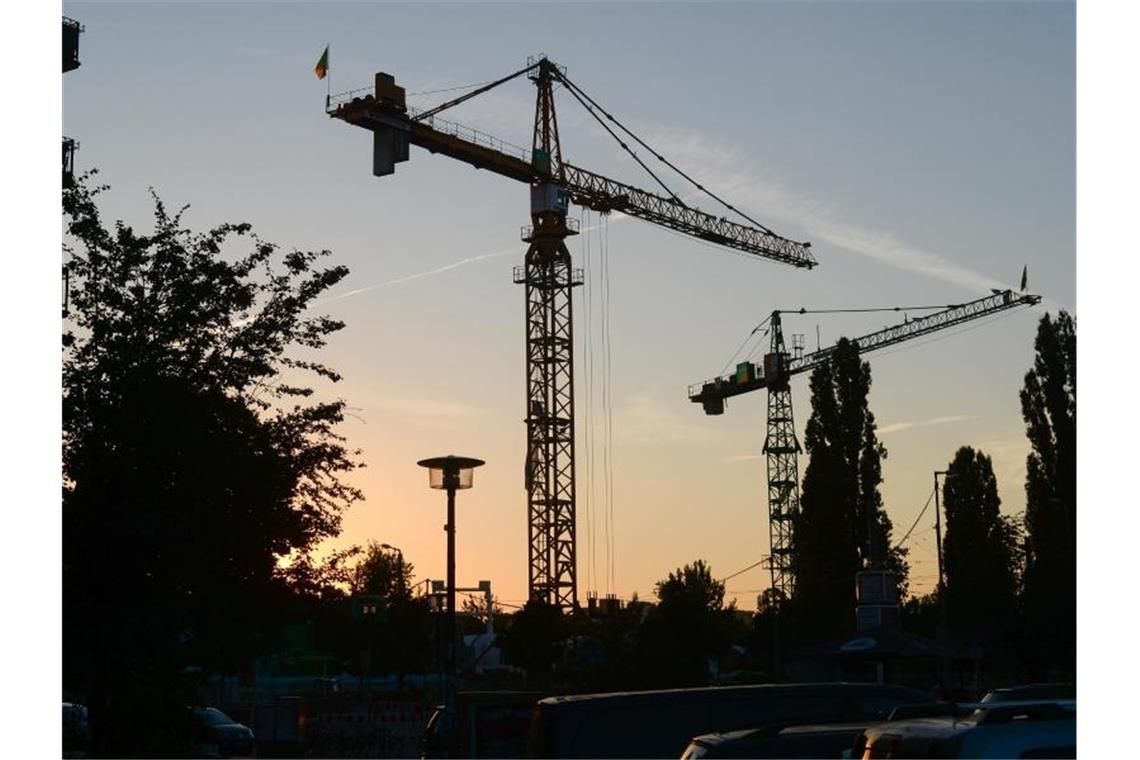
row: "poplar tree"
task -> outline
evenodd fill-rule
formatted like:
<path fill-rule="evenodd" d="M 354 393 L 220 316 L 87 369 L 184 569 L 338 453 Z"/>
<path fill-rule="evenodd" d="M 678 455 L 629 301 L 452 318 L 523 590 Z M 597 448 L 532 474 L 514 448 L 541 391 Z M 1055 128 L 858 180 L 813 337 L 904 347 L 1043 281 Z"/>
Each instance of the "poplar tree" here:
<path fill-rule="evenodd" d="M 963 445 L 947 468 L 944 484 L 945 535 L 943 541 L 943 554 L 948 624 L 952 630 L 970 637 L 981 637 L 990 649 L 1004 638 L 1012 621 L 1016 605 L 1020 532 L 1013 520 L 1001 514 L 997 483 L 990 456 Z"/>
<path fill-rule="evenodd" d="M 1026 375 L 1019 397 L 1031 450 L 1027 458 L 1025 527 L 1026 531 L 1025 603 L 1028 628 L 1033 631 L 1046 665 L 1070 672 L 1075 665 L 1076 607 L 1076 435 L 1077 372 L 1075 319 L 1063 310 L 1054 318 L 1047 314 L 1040 321 L 1036 337 L 1034 365 Z"/>
<path fill-rule="evenodd" d="M 804 637 L 820 639 L 853 631 L 855 620 L 855 575 L 858 570 L 871 567 L 893 571 L 899 575 L 900 589 L 906 589 L 905 549 L 890 546 L 891 521 L 885 512 L 879 487 L 882 481 L 881 463 L 888 453 L 877 438 L 875 419 L 867 404 L 872 379 L 869 364 L 860 360 L 856 343 L 840 338 L 828 363 L 813 370 L 810 383 L 812 411 L 806 427 L 804 443 L 809 459 L 804 476 L 800 512 L 794 524 L 794 549 L 792 564 L 797 586 L 793 606 Z"/>

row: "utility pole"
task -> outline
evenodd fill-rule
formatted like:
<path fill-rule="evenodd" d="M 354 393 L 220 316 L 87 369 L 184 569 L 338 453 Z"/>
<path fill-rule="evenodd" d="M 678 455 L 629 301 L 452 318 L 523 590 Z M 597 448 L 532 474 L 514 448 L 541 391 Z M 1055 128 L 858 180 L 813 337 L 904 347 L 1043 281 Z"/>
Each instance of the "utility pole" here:
<path fill-rule="evenodd" d="M 935 525 L 936 535 L 937 561 L 938 582 L 937 585 L 941 607 L 944 593 L 944 579 L 942 549 L 940 509 L 938 475 L 946 476 L 947 471 L 934 471 L 934 495 L 936 508 L 935 513 L 936 521 Z"/>
<path fill-rule="evenodd" d="M 935 518 L 938 581 L 937 586 L 939 613 L 939 621 L 937 633 L 940 645 L 945 649 L 947 628 L 946 599 L 943 566 L 941 528 L 941 510 L 939 498 L 939 475 L 945 476 L 948 471 L 934 471 Z M 949 680 L 949 661 L 944 650 L 941 664 L 943 688 L 944 690 Z"/>

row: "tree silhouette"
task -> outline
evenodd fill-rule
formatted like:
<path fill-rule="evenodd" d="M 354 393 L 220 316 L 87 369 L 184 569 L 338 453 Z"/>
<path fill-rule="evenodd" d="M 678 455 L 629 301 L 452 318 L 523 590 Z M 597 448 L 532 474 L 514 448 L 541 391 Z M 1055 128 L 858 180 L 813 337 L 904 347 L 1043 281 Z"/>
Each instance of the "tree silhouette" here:
<path fill-rule="evenodd" d="M 560 653 L 559 644 L 566 627 L 560 607 L 532 598 L 522 608 L 511 616 L 509 624 L 499 638 L 500 645 L 506 658 L 513 664 L 526 670 L 529 676 L 537 676 L 541 679 L 550 672 Z"/>
<path fill-rule="evenodd" d="M 1006 638 L 1016 606 L 1020 533 L 1011 519 L 1000 513 L 1000 499 L 990 457 L 965 445 L 959 449 L 947 469 L 944 485 L 945 532 L 943 550 L 948 624 L 951 630 L 970 636 L 982 636 L 990 650 Z"/>
<path fill-rule="evenodd" d="M 655 586 L 658 603 L 639 630 L 637 656 L 642 681 L 646 686 L 662 687 L 702 685 L 707 679 L 706 658 L 724 653 L 731 641 L 734 630 L 735 603 L 724 606 L 724 584 L 714 579 L 707 563 L 700 559 L 673 572 Z"/>
<path fill-rule="evenodd" d="M 400 553 L 386 549 L 376 542 L 369 542 L 358 561 L 349 574 L 349 587 L 352 595 L 369 595 L 382 596 L 392 601 L 409 599 L 414 567 Z"/>
<path fill-rule="evenodd" d="M 881 463 L 887 452 L 877 439 L 875 419 L 867 404 L 871 383 L 870 365 L 859 360 L 857 345 L 844 338 L 838 341 L 830 361 L 814 370 L 810 380 L 812 411 L 805 430 L 805 448 L 810 458 L 804 476 L 800 512 L 795 521 L 792 566 L 797 583 L 791 609 L 806 639 L 821 639 L 854 630 L 855 574 L 861 567 L 881 567 L 898 573 L 901 591 L 905 590 L 906 576 L 905 549 L 890 548 L 891 521 L 884 511 L 879 486 L 882 482 Z"/>
<path fill-rule="evenodd" d="M 1035 342 L 1036 355 L 1033 368 L 1026 374 L 1020 400 L 1031 449 L 1027 459 L 1026 496 L 1026 564 L 1024 581 L 1027 622 L 1041 646 L 1041 653 L 1047 664 L 1071 672 L 1075 664 L 1076 606 L 1076 343 L 1075 320 L 1064 310 L 1055 319 L 1046 314 L 1040 321 Z"/>
<path fill-rule="evenodd" d="M 62 195 L 68 239 L 64 249 L 72 285 L 70 323 L 63 337 L 63 618 L 65 679 L 87 692 L 97 752 L 113 754 L 177 754 L 184 751 L 165 730 L 193 699 L 185 673 L 237 670 L 264 644 L 282 589 L 277 561 L 339 532 L 340 513 L 361 495 L 341 479 L 357 462 L 333 428 L 342 420 L 344 402 L 314 402 L 306 373 L 337 381 L 338 375 L 311 357 L 343 323 L 304 314 L 314 300 L 348 273 L 344 267 L 319 268 L 324 252 L 280 252 L 251 234 L 248 224 L 223 224 L 204 233 L 192 232 L 154 196 L 154 233 L 142 235 L 120 221 L 109 228 L 100 217 L 94 190 L 82 179 Z"/>

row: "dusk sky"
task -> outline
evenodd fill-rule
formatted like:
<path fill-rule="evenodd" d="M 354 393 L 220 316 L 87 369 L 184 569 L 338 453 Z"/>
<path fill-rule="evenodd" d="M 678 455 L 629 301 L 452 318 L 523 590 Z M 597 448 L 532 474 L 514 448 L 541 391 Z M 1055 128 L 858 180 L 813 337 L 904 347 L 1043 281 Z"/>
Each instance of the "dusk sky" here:
<path fill-rule="evenodd" d="M 99 167 L 106 215 L 145 230 L 151 222 L 150 186 L 197 230 L 225 221 L 249 221 L 260 236 L 285 248 L 327 249 L 352 272 L 319 307 L 347 324 L 323 356 L 345 379 L 319 392 L 347 400 L 352 414 L 340 429 L 368 466 L 351 477 L 368 498 L 346 514 L 339 546 L 375 540 L 401 547 L 420 580 L 444 576 L 444 501 L 416 460 L 449 452 L 487 460 L 458 502 L 458 581 L 466 587 L 489 578 L 499 599 L 518 605 L 526 595 L 526 559 L 523 290 L 510 277 L 524 250 L 517 231 L 530 221 L 526 186 L 416 148 L 392 177 L 371 176 L 371 135 L 324 115 L 325 84 L 312 71 L 326 43 L 331 46 L 331 92 L 370 86 L 375 71 L 390 72 L 410 94 L 482 82 L 513 72 L 540 51 L 566 67 L 571 79 L 666 157 L 753 217 L 786 237 L 811 241 L 820 266 L 808 272 L 722 250 L 631 218 L 608 221 L 613 451 L 614 583 L 606 580 L 603 521 L 587 520 L 586 421 L 603 419 L 586 405 L 586 292 L 576 291 L 579 589 L 647 597 L 669 571 L 702 557 L 720 578 L 752 564 L 769 551 L 763 446 L 766 398 L 759 393 L 730 400 L 725 416 L 707 417 L 685 397 L 687 385 L 717 374 L 755 325 L 776 308 L 843 308 L 965 302 L 1019 282 L 1023 264 L 1045 304 L 872 354 L 872 407 L 887 454 L 882 492 L 899 540 L 931 493 L 933 470 L 944 469 L 961 444 L 992 454 L 1005 513 L 1023 511 L 1026 443 L 1018 399 L 1038 319 L 1046 310 L 1075 309 L 1075 13 L 1073 3 L 863 3 L 616 5 L 161 4 L 70 2 L 63 12 L 84 24 L 79 69 L 64 77 L 64 133 L 80 140 L 76 170 Z M 563 92 L 556 94 L 564 155 L 573 164 L 651 190 L 654 182 Z M 446 117 L 525 147 L 530 142 L 535 88 L 524 78 L 462 105 Z M 893 314 L 785 317 L 785 331 L 827 344 L 898 321 Z M 910 539 L 911 591 L 928 591 L 936 579 L 931 511 Z M 760 567 L 727 581 L 740 607 L 751 610 L 769 575 Z M 576 266 L 597 266 L 600 229 L 568 241 Z M 806 375 L 792 384 L 799 433 L 810 413 Z M 677 194 L 713 214 L 727 213 L 665 173 Z M 423 108 L 456 94 L 438 93 L 408 99 Z"/>

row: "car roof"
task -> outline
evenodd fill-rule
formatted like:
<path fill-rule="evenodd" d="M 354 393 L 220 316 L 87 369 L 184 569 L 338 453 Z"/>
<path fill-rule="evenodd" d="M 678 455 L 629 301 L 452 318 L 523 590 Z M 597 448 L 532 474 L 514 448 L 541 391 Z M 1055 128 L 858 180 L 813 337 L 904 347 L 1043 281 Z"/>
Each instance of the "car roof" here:
<path fill-rule="evenodd" d="M 700 695 L 705 694 L 748 694 L 768 690 L 776 692 L 787 690 L 802 690 L 835 689 L 854 690 L 858 689 L 892 691 L 915 691 L 901 686 L 861 682 L 819 682 L 813 683 L 779 684 L 752 684 L 721 686 L 597 693 L 551 696 L 537 701 L 542 705 L 562 704 L 600 700 L 641 697 L 650 698 L 661 695 L 684 694 Z"/>
<path fill-rule="evenodd" d="M 865 720 L 837 723 L 780 724 L 719 732 L 712 732 L 694 737 L 691 741 L 710 745 L 762 736 L 799 735 L 805 734 L 863 730 L 881 723 L 881 719 L 870 718 Z"/>
<path fill-rule="evenodd" d="M 902 719 L 879 724 L 867 730 L 868 738 L 888 734 L 944 736 L 965 732 L 981 725 L 1011 722 L 1019 718 L 1028 718 L 1038 721 L 1076 719 L 1076 700 L 1026 700 L 1020 701 L 962 704 L 953 705 L 971 711 L 966 714 L 940 715 Z"/>

